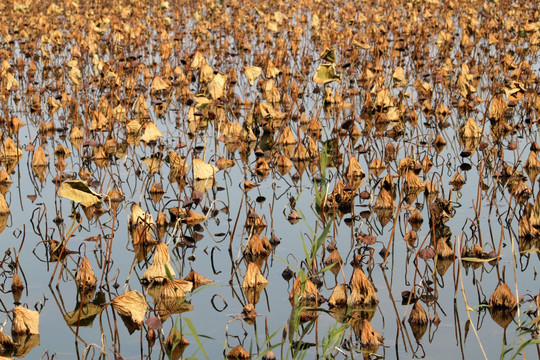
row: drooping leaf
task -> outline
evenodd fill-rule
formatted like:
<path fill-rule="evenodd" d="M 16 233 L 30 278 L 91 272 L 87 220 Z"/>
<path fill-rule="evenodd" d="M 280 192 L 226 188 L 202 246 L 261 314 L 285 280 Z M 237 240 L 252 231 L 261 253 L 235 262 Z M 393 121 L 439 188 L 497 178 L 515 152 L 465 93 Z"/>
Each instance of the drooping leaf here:
<path fill-rule="evenodd" d="M 340 76 L 338 75 L 334 64 L 321 64 L 318 68 L 314 76 L 313 81 L 318 84 L 326 84 L 334 81 L 338 81 L 340 80 Z"/>
<path fill-rule="evenodd" d="M 86 207 L 92 206 L 101 203 L 101 195 L 90 188 L 85 181 L 81 180 L 67 180 L 62 183 L 58 191 L 58 194 L 63 197 L 67 198 Z"/>
<path fill-rule="evenodd" d="M 256 79 L 260 76 L 262 72 L 262 68 L 261 68 L 257 66 L 247 66 L 244 68 L 244 72 L 247 78 L 250 85 L 253 86 L 255 82 Z"/>

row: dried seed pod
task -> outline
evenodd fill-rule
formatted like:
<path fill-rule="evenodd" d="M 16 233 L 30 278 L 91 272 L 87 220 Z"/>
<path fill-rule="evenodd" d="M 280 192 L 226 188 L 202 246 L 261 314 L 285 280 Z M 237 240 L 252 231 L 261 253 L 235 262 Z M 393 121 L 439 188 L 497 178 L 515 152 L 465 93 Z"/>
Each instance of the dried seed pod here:
<path fill-rule="evenodd" d="M 156 245 L 152 264 L 145 272 L 141 279 L 151 283 L 152 281 L 160 283 L 164 281 L 168 278 L 168 272 L 171 276 L 175 276 L 175 273 L 173 269 L 170 264 L 170 257 L 167 245 L 161 242 Z"/>
<path fill-rule="evenodd" d="M 87 257 L 83 257 L 80 264 L 75 280 L 78 288 L 81 289 L 89 290 L 96 287 L 97 279 L 91 267 L 90 261 Z"/>
<path fill-rule="evenodd" d="M 39 334 L 39 311 L 30 310 L 21 306 L 17 306 L 12 310 L 14 315 L 12 326 L 12 334 Z"/>

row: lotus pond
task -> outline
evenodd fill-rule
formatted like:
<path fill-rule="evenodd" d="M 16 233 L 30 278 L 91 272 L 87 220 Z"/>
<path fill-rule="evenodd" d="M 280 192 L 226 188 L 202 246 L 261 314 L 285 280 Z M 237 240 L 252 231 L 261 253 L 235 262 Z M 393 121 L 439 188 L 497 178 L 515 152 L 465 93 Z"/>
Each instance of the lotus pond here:
<path fill-rule="evenodd" d="M 540 120 L 540 13 L 534 1 L 294 1 L 269 1 L 15 0 L 0 3 L 0 234 L 1 306 L 0 359 L 20 358 L 39 359 L 386 359 L 411 358 L 448 359 L 538 358 L 540 212 L 538 124 Z"/>

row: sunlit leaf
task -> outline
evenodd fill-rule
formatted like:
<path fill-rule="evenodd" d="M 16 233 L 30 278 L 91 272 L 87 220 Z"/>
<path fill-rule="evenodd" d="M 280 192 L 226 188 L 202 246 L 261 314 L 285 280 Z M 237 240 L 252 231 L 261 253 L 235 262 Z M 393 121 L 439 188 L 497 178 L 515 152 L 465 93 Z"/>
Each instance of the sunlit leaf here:
<path fill-rule="evenodd" d="M 338 75 L 334 64 L 320 64 L 313 78 L 313 81 L 318 84 L 326 84 L 331 82 L 340 80 L 340 76 Z"/>
<path fill-rule="evenodd" d="M 247 66 L 244 68 L 244 72 L 247 78 L 250 85 L 253 86 L 255 82 L 256 79 L 260 76 L 262 72 L 262 68 L 255 66 Z"/>
<path fill-rule="evenodd" d="M 87 207 L 102 203 L 101 202 L 101 195 L 97 193 L 90 188 L 85 181 L 79 180 L 67 180 L 62 183 L 58 191 L 59 195 Z"/>

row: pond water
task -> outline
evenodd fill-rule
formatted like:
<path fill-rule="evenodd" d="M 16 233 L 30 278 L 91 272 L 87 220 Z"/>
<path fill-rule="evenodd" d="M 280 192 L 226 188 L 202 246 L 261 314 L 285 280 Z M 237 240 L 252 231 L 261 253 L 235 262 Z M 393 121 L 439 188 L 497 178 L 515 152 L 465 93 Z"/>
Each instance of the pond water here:
<path fill-rule="evenodd" d="M 435 38 L 408 31 L 411 38 L 425 41 L 425 54 L 407 49 L 396 50 L 399 31 L 372 27 L 365 18 L 348 19 L 349 2 L 315 11 L 292 4 L 251 10 L 252 27 L 238 4 L 188 7 L 171 2 L 138 4 L 119 1 L 110 9 L 86 7 L 80 12 L 93 21 L 85 36 L 76 35 L 70 15 L 47 3 L 40 8 L 61 31 L 39 40 L 26 40 L 16 10 L 29 16 L 31 5 L 21 5 L 5 13 L 16 32 L 0 29 L 5 49 L 1 74 L 1 187 L 10 214 L 1 216 L 0 250 L 3 285 L 0 299 L 5 319 L 3 334 L 9 334 L 14 322 L 13 308 L 20 305 L 39 312 L 39 334 L 12 334 L 15 345 L 2 342 L 4 356 L 37 359 L 159 359 L 168 357 L 165 341 L 174 328 L 190 343 L 172 358 L 222 359 L 238 344 L 259 360 L 270 347 L 279 359 L 425 358 L 430 359 L 535 358 L 540 355 L 537 338 L 540 287 L 537 279 L 540 215 L 538 165 L 527 166 L 527 158 L 538 159 L 539 61 L 532 46 L 526 51 L 513 46 L 515 64 L 501 55 L 504 71 L 494 66 L 497 44 L 483 37 L 477 42 L 478 54 L 465 46 L 444 50 Z M 192 270 L 213 281 L 173 300 L 173 307 L 164 312 L 161 288 L 141 280 L 159 255 L 153 246 L 141 249 L 133 245 L 146 235 L 167 245 L 171 266 L 164 282 L 186 278 Z M 333 308 L 327 303 L 338 284 L 348 284 L 349 301 L 361 269 L 378 302 Z M 137 325 L 124 322 L 113 302 L 131 291 L 141 292 L 148 308 Z M 516 310 L 498 312 L 489 306 L 491 294 L 504 282 L 518 302 Z M 75 277 L 85 256 L 97 278 L 97 289 L 80 295 Z M 227 18 L 237 19 L 255 36 L 241 47 L 238 38 L 211 30 L 210 18 L 222 28 L 234 27 Z M 248 242 L 257 231 L 272 242 L 266 256 L 246 254 Z M 324 32 L 315 25 L 320 17 L 323 29 L 334 13 L 363 36 L 348 38 L 346 27 Z M 147 220 L 138 230 L 129 225 L 136 204 L 158 222 L 164 214 L 168 225 L 158 226 Z M 242 286 L 253 263 L 269 284 L 252 289 Z M 302 302 L 309 296 L 293 287 L 297 278 L 306 285 L 308 276 L 318 287 L 316 301 Z M 244 66 L 262 65 L 264 73 L 251 85 Z M 93 197 L 85 184 L 102 198 L 101 205 L 83 207 L 80 196 Z M 419 305 L 427 313 L 424 324 L 408 321 Z M 340 252 L 342 267 L 327 268 L 331 250 Z M 202 167 L 213 176 L 196 174 L 197 159 L 220 168 Z M 25 288 L 18 296 L 10 290 L 16 273 Z M 76 198 L 58 190 L 68 184 L 77 184 Z M 124 10 L 128 7 L 148 23 L 141 27 Z M 497 115 L 491 108 L 495 100 L 505 102 L 504 114 Z M 369 325 L 380 337 L 375 345 L 367 344 Z M 405 68 L 409 82 L 399 86 L 398 66 Z M 364 176 L 347 174 L 355 158 Z M 54 254 L 54 241 L 61 241 L 68 251 Z M 386 44 L 377 43 L 376 37 L 396 33 Z M 348 50 L 338 44 L 336 34 L 346 36 Z M 261 26 L 284 28 L 265 36 Z M 78 14 L 80 7 L 66 1 L 65 8 Z M 431 14 L 445 14 L 440 6 L 432 3 Z M 6 89 L 10 73 L 19 83 Z M 363 9 L 371 19 L 379 7 Z M 461 15 L 451 14 L 451 20 L 462 25 Z M 127 37 L 133 52 L 121 49 Z M 132 23 L 132 27 L 121 27 L 119 18 Z M 303 51 L 293 57 L 292 43 Z M 40 44 L 42 50 L 28 49 L 30 43 Z M 201 222 L 192 219 L 193 214 L 206 216 Z M 203 38 L 217 48 L 205 49 Z M 417 21 L 435 26 L 429 17 Z M 279 66 L 274 76 L 270 58 Z M 283 143 L 288 130 L 293 142 Z M 116 203 L 113 189 L 123 195 Z M 245 315 L 251 303 L 256 313 Z M 26 124 L 19 129 L 15 117 Z M 290 169 L 281 165 L 292 159 Z"/>

